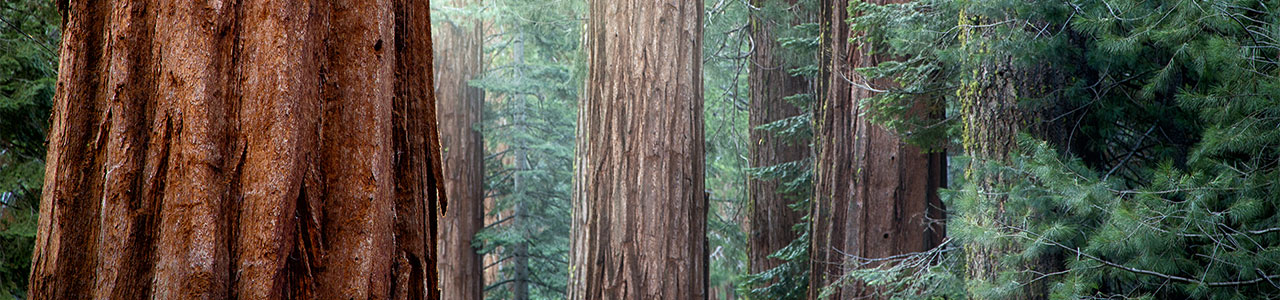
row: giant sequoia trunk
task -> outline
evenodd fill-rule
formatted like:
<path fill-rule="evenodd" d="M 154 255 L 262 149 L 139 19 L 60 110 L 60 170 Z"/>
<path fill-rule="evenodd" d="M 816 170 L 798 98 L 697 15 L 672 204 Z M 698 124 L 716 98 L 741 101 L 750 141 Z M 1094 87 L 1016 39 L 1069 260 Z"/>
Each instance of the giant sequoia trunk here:
<path fill-rule="evenodd" d="M 482 138 L 476 126 L 481 122 L 484 100 L 483 91 L 467 84 L 483 72 L 481 27 L 478 19 L 460 18 L 435 26 L 436 46 L 436 94 L 444 168 L 444 184 L 452 206 L 442 220 L 439 229 L 440 237 L 439 268 L 441 281 L 442 299 L 483 299 L 482 260 L 472 246 L 474 236 L 484 225 L 484 186 Z M 469 0 L 453 0 L 450 4 L 456 7 L 464 7 L 474 2 Z"/>
<path fill-rule="evenodd" d="M 702 299 L 706 298 L 708 257 L 705 240 L 707 203 L 704 193 L 704 153 L 701 51 L 703 2 L 698 0 L 654 1 L 589 0 L 590 16 L 587 29 L 587 47 L 589 69 L 585 93 L 579 107 L 578 142 L 574 187 L 573 236 L 568 299 Z"/>
<path fill-rule="evenodd" d="M 801 108 L 786 101 L 785 97 L 807 92 L 810 87 L 803 77 L 790 75 L 785 61 L 782 56 L 782 48 L 775 33 L 779 29 L 793 24 L 779 24 L 758 14 L 752 14 L 750 27 L 754 46 L 751 55 L 749 82 L 751 94 L 749 125 L 750 129 L 750 154 L 752 167 L 765 167 L 802 160 L 809 156 L 810 150 L 805 140 L 789 143 L 772 132 L 754 128 L 803 113 Z M 757 274 L 778 266 L 782 261 L 767 257 L 785 247 L 799 236 L 791 229 L 805 214 L 792 209 L 788 206 L 795 195 L 786 195 L 780 191 L 780 180 L 752 178 L 748 181 L 751 213 L 749 221 L 749 267 L 751 273 Z M 752 5 L 762 8 L 766 1 L 782 1 L 778 0 L 755 0 Z"/>
<path fill-rule="evenodd" d="M 435 297 L 435 221 L 443 210 L 432 84 L 428 1 L 219 1 L 62 1 L 63 27 L 59 74 L 30 290 L 32 299 L 256 299 L 301 298 L 420 299 Z"/>
<path fill-rule="evenodd" d="M 939 243 L 943 235 L 941 224 L 941 203 L 936 192 L 945 182 L 945 157 L 940 153 L 928 153 L 906 143 L 892 132 L 870 121 L 860 105 L 861 100 L 874 95 L 867 87 L 889 85 L 887 81 L 870 81 L 856 72 L 856 68 L 876 65 L 886 58 L 868 54 L 866 48 L 847 42 L 851 33 L 848 26 L 848 0 L 830 0 L 823 7 L 824 51 L 819 62 L 830 68 L 824 70 L 825 95 L 821 97 L 815 112 L 818 155 L 813 217 L 810 299 L 816 299 L 821 289 L 833 283 L 853 267 L 874 267 L 874 264 L 856 265 L 866 259 L 878 259 L 930 249 Z M 876 292 L 856 283 L 837 288 L 832 299 L 877 298 Z M 878 4 L 901 2 L 880 0 Z M 920 108 L 918 113 L 930 113 Z"/>

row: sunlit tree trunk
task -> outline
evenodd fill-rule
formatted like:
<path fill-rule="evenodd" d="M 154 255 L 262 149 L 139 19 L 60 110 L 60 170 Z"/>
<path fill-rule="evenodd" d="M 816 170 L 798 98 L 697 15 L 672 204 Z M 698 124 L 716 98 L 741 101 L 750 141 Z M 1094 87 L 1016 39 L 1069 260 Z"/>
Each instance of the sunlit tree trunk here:
<path fill-rule="evenodd" d="M 789 143 L 772 132 L 754 128 L 803 113 L 801 108 L 783 99 L 789 96 L 806 93 L 811 87 L 803 77 L 790 75 L 783 54 L 786 50 L 781 47 L 775 32 L 793 24 L 780 24 L 757 13 L 751 15 L 750 26 L 753 44 L 750 63 L 749 85 L 751 93 L 749 117 L 751 166 L 759 168 L 803 160 L 810 155 L 808 141 L 800 140 Z M 751 273 L 757 274 L 778 266 L 782 261 L 767 257 L 797 239 L 798 234 L 791 227 L 800 222 L 805 213 L 791 209 L 788 205 L 796 195 L 786 195 L 781 190 L 781 180 L 751 178 L 748 182 L 751 214 L 749 220 L 749 265 Z M 754 0 L 752 6 L 763 7 L 768 0 Z"/>
<path fill-rule="evenodd" d="M 258 299 L 303 298 L 422 299 L 436 296 L 434 233 L 436 217 L 443 209 L 432 83 L 428 1 L 304 1 L 288 2 L 78 1 L 62 2 L 63 36 L 38 234 L 29 293 L 33 299 Z"/>
<path fill-rule="evenodd" d="M 484 225 L 484 204 L 483 141 L 478 126 L 482 120 L 484 97 L 482 89 L 469 86 L 468 82 L 483 73 L 483 56 L 482 27 L 478 19 L 462 14 L 450 14 L 448 19 L 435 27 L 436 45 L 435 77 L 438 114 L 443 152 L 445 187 L 452 206 L 439 225 L 440 239 L 439 268 L 441 281 L 442 299 L 453 300 L 483 299 L 483 264 L 473 245 L 474 236 Z M 476 4 L 477 0 L 453 0 L 448 2 L 451 7 L 462 8 Z"/>
<path fill-rule="evenodd" d="M 813 219 L 810 298 L 815 300 L 823 287 L 830 285 L 854 267 L 872 267 L 876 264 L 860 265 L 858 258 L 878 259 L 930 249 L 940 242 L 943 234 L 941 203 L 936 192 L 945 182 L 945 157 L 940 153 L 928 153 L 903 141 L 900 137 L 868 119 L 869 113 L 858 103 L 874 94 L 868 87 L 887 87 L 891 82 L 881 80 L 871 81 L 858 74 L 854 69 L 876 65 L 886 58 L 867 54 L 868 49 L 849 42 L 850 30 L 846 21 L 848 17 L 848 0 L 828 0 L 830 4 L 822 7 L 830 9 L 824 12 L 824 51 L 820 64 L 824 64 L 825 95 L 821 97 L 815 112 L 818 154 Z M 856 282 L 839 287 L 830 299 L 879 299 L 874 290 Z M 878 4 L 906 2 L 879 0 Z M 917 108 L 917 113 L 930 113 L 922 108 Z"/>
<path fill-rule="evenodd" d="M 707 202 L 704 192 L 704 138 L 701 54 L 703 2 L 698 0 L 654 1 L 591 0 L 586 41 L 589 71 L 579 111 L 577 162 L 575 166 L 573 228 L 568 299 L 705 299 L 707 294 L 708 255 L 705 245 Z"/>

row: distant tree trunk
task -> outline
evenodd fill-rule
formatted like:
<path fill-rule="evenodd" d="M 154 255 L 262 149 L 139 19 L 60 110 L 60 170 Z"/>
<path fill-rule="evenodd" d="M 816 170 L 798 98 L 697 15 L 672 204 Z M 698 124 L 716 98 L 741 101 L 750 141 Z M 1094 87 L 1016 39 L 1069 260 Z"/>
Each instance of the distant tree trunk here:
<path fill-rule="evenodd" d="M 74 0 L 62 3 L 63 37 L 38 234 L 29 289 L 32 299 L 264 299 L 297 298 L 421 299 L 436 297 L 434 224 L 444 207 L 431 80 L 431 47 L 428 1 L 181 2 L 172 0 L 115 2 Z"/>
<path fill-rule="evenodd" d="M 512 299 L 517 300 L 529 300 L 529 290 L 528 288 L 530 276 L 528 268 L 529 258 L 528 243 L 524 242 L 513 244 L 513 265 L 515 276 L 511 289 L 512 291 Z M 522 149 L 517 149 L 515 155 L 515 166 L 519 169 L 513 176 L 513 188 L 517 191 L 528 187 L 523 186 L 523 179 L 520 172 L 529 169 L 526 157 L 526 152 Z M 527 239 L 526 233 L 527 231 L 520 229 L 527 225 L 522 224 L 524 218 L 526 213 L 523 202 L 517 202 L 514 206 L 512 224 L 513 228 L 517 228 L 517 232 L 523 237 Z M 517 124 L 522 123 L 524 117 L 522 112 L 517 117 Z"/>
<path fill-rule="evenodd" d="M 517 201 L 512 211 L 512 228 L 516 228 L 515 232 L 519 233 L 522 237 L 521 241 L 512 246 L 513 266 L 515 277 L 511 288 L 513 300 L 529 300 L 529 277 L 528 268 L 529 258 L 527 238 L 522 222 L 525 216 L 524 201 Z M 519 145 L 515 145 L 514 154 L 514 166 L 516 170 L 512 175 L 513 180 L 513 191 L 526 195 L 523 191 L 528 188 L 524 183 L 524 172 L 529 171 L 529 167 L 525 149 L 530 146 L 523 144 L 524 139 L 518 139 Z M 525 131 L 526 117 L 525 112 L 527 108 L 523 94 L 509 98 L 515 108 L 513 124 L 516 132 Z M 519 32 L 513 42 L 514 61 L 519 65 L 525 64 L 525 50 L 524 34 Z M 523 72 L 517 69 L 518 74 Z"/>
<path fill-rule="evenodd" d="M 856 72 L 856 68 L 872 66 L 884 61 L 883 57 L 868 55 L 863 47 L 847 42 L 851 33 L 847 23 L 848 0 L 827 0 L 823 29 L 827 31 L 823 49 L 830 49 L 819 62 L 830 65 L 830 69 L 824 69 L 826 95 L 820 99 L 815 113 L 818 154 L 812 233 L 813 240 L 811 273 L 810 298 L 816 299 L 821 290 L 849 271 L 850 265 L 842 264 L 853 258 L 882 258 L 930 249 L 938 244 L 943 236 L 941 203 L 936 191 L 945 184 L 945 156 L 941 153 L 928 153 L 903 141 L 900 137 L 869 120 L 859 102 L 874 95 L 872 91 L 856 86 L 888 86 L 891 82 L 880 80 L 871 82 Z M 838 288 L 832 299 L 879 299 L 875 292 L 860 284 L 851 284 Z M 879 0 L 878 4 L 906 2 Z M 918 113 L 930 113 L 921 108 L 917 108 Z"/>
<path fill-rule="evenodd" d="M 435 70 L 438 117 L 440 122 L 446 190 L 452 205 L 439 226 L 441 250 L 439 254 L 442 299 L 451 300 L 483 299 L 483 262 L 473 246 L 474 235 L 484 226 L 484 158 L 483 139 L 476 126 L 481 123 L 484 103 L 483 91 L 467 84 L 483 72 L 482 27 L 478 19 L 460 16 L 435 27 L 437 41 Z M 466 7 L 478 1 L 472 0 L 453 0 L 448 3 L 455 7 Z"/>
<path fill-rule="evenodd" d="M 803 77 L 790 75 L 785 61 L 782 57 L 783 50 L 774 31 L 793 24 L 776 24 L 776 20 L 765 18 L 758 14 L 752 14 L 750 23 L 754 50 L 751 54 L 749 81 L 751 95 L 749 115 L 751 167 L 766 167 L 805 159 L 811 153 L 807 141 L 797 141 L 791 145 L 771 132 L 755 129 L 759 126 L 802 114 L 802 108 L 785 101 L 785 97 L 807 92 L 810 86 Z M 782 261 L 767 257 L 785 247 L 799 236 L 791 229 L 806 214 L 789 208 L 792 196 L 780 193 L 780 180 L 751 178 L 748 182 L 751 216 L 749 220 L 749 265 L 751 273 L 757 274 L 778 266 Z M 753 6 L 763 7 L 766 1 L 782 1 L 778 0 L 753 0 Z M 793 5 L 796 0 L 788 0 Z"/>
<path fill-rule="evenodd" d="M 568 299 L 703 299 L 707 297 L 708 254 L 705 245 L 707 202 L 704 192 L 704 138 L 701 54 L 703 2 L 699 0 L 645 1 L 591 0 L 586 41 L 589 68 L 585 93 L 579 108 L 578 147 L 574 186 L 573 238 Z"/>

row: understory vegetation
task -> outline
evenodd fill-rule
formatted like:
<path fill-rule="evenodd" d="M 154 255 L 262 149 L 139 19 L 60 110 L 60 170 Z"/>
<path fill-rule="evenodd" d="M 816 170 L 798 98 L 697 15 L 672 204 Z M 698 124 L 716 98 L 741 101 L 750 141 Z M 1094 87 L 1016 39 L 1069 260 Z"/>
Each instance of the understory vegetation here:
<path fill-rule="evenodd" d="M 847 1 L 849 36 L 850 53 L 829 54 L 830 27 L 820 12 L 831 0 L 712 0 L 703 2 L 702 80 L 709 293 L 718 299 L 811 299 L 852 287 L 864 288 L 871 299 L 1280 299 L 1280 0 L 1078 0 L 1056 1 L 990 0 Z M 483 136 L 485 222 L 471 246 L 484 258 L 484 299 L 565 299 L 570 283 L 575 161 L 579 105 L 588 68 L 584 45 L 587 0 L 488 0 L 462 7 L 432 4 L 433 23 L 466 19 L 482 21 L 483 72 L 467 85 L 484 90 L 483 122 L 473 125 Z M 946 155 L 945 188 L 939 191 L 946 209 L 945 240 L 930 250 L 887 257 L 849 257 L 839 263 L 849 270 L 828 286 L 813 286 L 811 215 L 794 224 L 767 224 L 793 231 L 799 237 L 774 253 L 750 253 L 750 180 L 773 180 L 793 211 L 809 214 L 815 205 L 815 156 L 774 165 L 752 166 L 752 131 L 769 133 L 792 145 L 812 146 L 825 140 L 815 129 L 830 72 L 818 57 L 855 54 L 886 59 L 856 72 L 883 85 L 854 86 L 875 93 L 858 101 L 860 114 L 919 148 Z M 53 1 L 19 0 L 0 3 L 0 299 L 25 299 L 37 229 L 48 129 L 56 85 L 60 18 Z M 753 18 L 771 22 L 786 72 L 811 83 L 807 89 L 782 100 L 803 112 L 761 126 L 751 127 L 751 55 L 758 47 L 750 32 Z M 981 122 L 1014 124 L 1013 138 L 995 141 L 980 139 Z M 763 272 L 750 272 L 751 256 L 766 255 L 782 263 Z M 1000 105 L 994 100 L 1009 100 L 1015 105 L 977 119 L 972 112 Z M 1009 150 L 1007 157 L 988 156 L 989 143 Z M 1003 253 L 987 265 L 980 256 Z"/>

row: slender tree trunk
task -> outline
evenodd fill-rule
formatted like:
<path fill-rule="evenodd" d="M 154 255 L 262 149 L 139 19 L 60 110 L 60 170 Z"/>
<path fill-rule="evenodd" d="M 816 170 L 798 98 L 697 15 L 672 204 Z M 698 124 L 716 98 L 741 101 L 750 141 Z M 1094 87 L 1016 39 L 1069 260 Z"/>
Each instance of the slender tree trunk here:
<path fill-rule="evenodd" d="M 704 192 L 704 138 L 701 54 L 703 2 L 698 0 L 654 1 L 591 0 L 586 41 L 589 69 L 585 92 L 579 108 L 578 147 L 574 186 L 573 241 L 571 256 L 569 299 L 706 299 L 708 258 L 705 238 L 707 202 Z"/>
<path fill-rule="evenodd" d="M 529 258 L 528 247 L 528 243 L 524 242 L 520 242 L 513 245 L 513 250 L 514 260 L 513 264 L 515 280 L 512 283 L 512 299 L 517 300 L 529 300 L 529 292 L 528 288 L 530 275 L 528 269 Z M 519 169 L 513 176 L 513 188 L 516 192 L 528 187 L 523 186 L 523 179 L 520 173 L 529 168 L 523 148 L 515 150 L 515 166 Z M 511 226 L 516 229 L 518 234 L 527 239 L 526 232 L 523 228 L 528 225 L 523 224 L 525 213 L 526 214 L 523 201 L 515 203 L 512 213 L 513 217 Z M 524 116 L 522 112 L 517 117 L 517 124 L 522 124 Z"/>
<path fill-rule="evenodd" d="M 885 58 L 867 54 L 865 47 L 847 42 L 851 33 L 847 24 L 847 0 L 830 0 L 824 27 L 829 38 L 824 40 L 830 50 L 820 62 L 831 66 L 824 73 L 827 94 L 820 100 L 817 113 L 818 164 L 813 215 L 813 238 L 810 298 L 816 299 L 821 290 L 849 271 L 858 258 L 882 258 L 930 249 L 940 243 L 943 233 L 941 203 L 936 191 L 945 184 L 945 156 L 940 153 L 928 153 L 905 142 L 894 133 L 870 121 L 859 102 L 875 94 L 864 87 L 890 85 L 889 81 L 871 81 L 858 74 L 854 69 L 879 64 Z M 856 283 L 839 287 L 831 299 L 880 299 L 876 291 Z M 905 2 L 880 0 L 879 4 Z M 917 108 L 918 113 L 930 113 L 922 108 Z"/>
<path fill-rule="evenodd" d="M 514 245 L 512 250 L 514 275 L 515 279 L 512 283 L 512 295 L 514 300 L 525 300 L 529 299 L 528 287 L 529 281 L 528 265 L 529 261 L 528 253 L 527 232 L 524 228 L 523 220 L 525 216 L 524 201 L 517 201 L 513 208 L 511 225 L 524 239 Z M 527 197 L 527 193 L 522 192 L 528 188 L 524 183 L 523 173 L 529 170 L 526 150 L 530 145 L 523 144 L 524 139 L 520 139 L 521 144 L 517 145 L 513 152 L 516 171 L 512 176 L 513 180 L 513 191 Z M 527 107 L 523 94 L 509 98 L 516 110 L 513 123 L 516 133 L 525 130 L 526 118 L 525 112 Z M 514 41 L 514 60 L 519 65 L 525 64 L 525 50 L 524 34 L 520 31 Z M 517 70 L 517 75 L 523 76 L 522 71 Z"/>
<path fill-rule="evenodd" d="M 754 50 L 751 54 L 749 81 L 751 95 L 749 124 L 750 128 L 751 167 L 765 167 L 802 160 L 809 156 L 810 150 L 806 141 L 787 142 L 773 133 L 754 128 L 780 120 L 802 114 L 802 108 L 785 101 L 785 97 L 808 92 L 810 87 L 808 81 L 799 76 L 791 76 L 782 55 L 783 50 L 775 33 L 778 29 L 793 24 L 779 24 L 758 14 L 752 14 L 750 21 Z M 780 190 L 781 181 L 773 179 L 765 180 L 753 178 L 748 180 L 751 214 L 749 221 L 750 235 L 748 239 L 750 273 L 757 274 L 778 266 L 782 261 L 767 257 L 797 239 L 798 234 L 792 230 L 792 226 L 800 222 L 805 213 L 794 210 L 788 206 L 795 195 L 785 195 Z M 763 7 L 766 1 L 754 0 L 752 6 Z"/>
<path fill-rule="evenodd" d="M 32 299 L 262 299 L 299 298 L 423 299 L 435 296 L 434 225 L 443 205 L 431 83 L 430 29 L 427 1 L 184 2 L 160 1 L 67 1 L 61 8 L 64 21 L 57 94 L 55 99 L 38 235 L 29 290 Z"/>
<path fill-rule="evenodd" d="M 474 235 L 484 226 L 484 153 L 482 137 L 477 127 L 482 121 L 484 95 L 481 89 L 469 86 L 468 82 L 483 73 L 482 26 L 478 19 L 458 16 L 436 27 L 436 80 L 437 112 L 440 123 L 446 190 L 452 206 L 439 225 L 440 238 L 439 269 L 441 277 L 442 299 L 451 300 L 483 299 L 483 262 L 473 246 Z M 466 7 L 478 2 L 474 0 L 453 0 L 448 3 L 455 7 Z"/>

